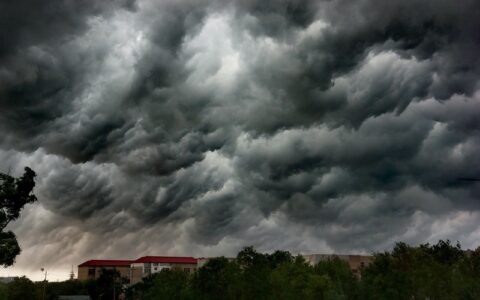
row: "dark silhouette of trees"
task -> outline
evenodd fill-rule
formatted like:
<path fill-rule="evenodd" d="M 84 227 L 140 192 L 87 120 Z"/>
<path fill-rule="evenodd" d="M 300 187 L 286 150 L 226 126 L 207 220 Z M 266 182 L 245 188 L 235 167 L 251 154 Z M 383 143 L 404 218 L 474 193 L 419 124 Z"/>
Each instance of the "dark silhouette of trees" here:
<path fill-rule="evenodd" d="M 0 300 L 6 300 L 7 298 L 7 285 L 4 283 L 0 282 Z"/>
<path fill-rule="evenodd" d="M 210 259 L 194 273 L 186 272 L 181 269 L 167 269 L 146 278 L 141 282 L 127 288 L 126 299 L 139 300 L 175 299 L 180 300 L 229 299 L 304 300 L 378 300 L 382 299 L 407 300 L 417 299 L 446 300 L 466 300 L 480 299 L 480 247 L 473 251 L 463 251 L 459 244 L 453 245 L 448 241 L 440 241 L 435 245 L 425 244 L 414 247 L 403 243 L 397 243 L 392 251 L 375 254 L 371 263 L 354 273 L 347 262 L 339 258 L 333 258 L 322 261 L 312 267 L 300 256 L 292 256 L 289 252 L 279 251 L 268 254 L 259 253 L 252 247 L 248 247 L 239 252 L 236 258 L 219 257 Z M 114 286 L 117 300 L 125 282 L 115 270 L 105 270 L 97 280 L 47 283 L 46 299 L 53 300 L 64 294 L 89 294 L 93 300 L 106 299 L 113 299 Z M 34 284 L 25 278 L 18 278 L 11 282 L 0 286 L 0 300 L 28 299 L 42 299 L 42 281 Z"/>
<path fill-rule="evenodd" d="M 87 290 L 89 295 L 94 299 L 118 299 L 120 295 L 124 292 L 125 287 L 128 282 L 128 278 L 121 277 L 120 273 L 116 270 L 112 269 L 102 269 L 99 277 L 95 280 L 91 280 L 87 282 Z"/>
<path fill-rule="evenodd" d="M 7 285 L 6 293 L 8 300 L 19 300 L 32 299 L 36 299 L 35 289 L 35 285 L 32 281 L 25 277 L 20 277 L 15 279 Z"/>
<path fill-rule="evenodd" d="M 448 241 L 440 241 L 435 245 L 424 244 L 417 247 L 412 247 L 402 243 L 397 243 L 392 252 L 379 253 L 368 267 L 363 271 L 360 283 L 365 299 L 480 299 L 480 288 L 478 262 L 478 255 L 480 248 L 472 252 L 462 251 L 459 244 L 453 245 Z"/>
<path fill-rule="evenodd" d="M 241 282 L 239 277 L 241 272 L 238 265 L 224 257 L 212 258 L 192 276 L 192 283 L 193 293 L 197 299 L 232 299 L 239 294 L 240 284 Z"/>
<path fill-rule="evenodd" d="M 143 296 L 141 299 L 145 300 L 166 299 L 188 299 L 192 298 L 192 291 L 190 287 L 189 274 L 179 269 L 165 269 L 156 276 L 154 276 L 153 284 Z"/>
<path fill-rule="evenodd" d="M 194 274 L 189 274 L 179 270 L 163 270 L 159 273 L 130 288 L 129 299 L 145 299 L 149 300 L 158 299 L 259 299 L 273 300 L 308 299 L 358 299 L 359 295 L 358 279 L 353 273 L 346 262 L 336 259 L 323 262 L 314 267 L 307 264 L 301 256 L 294 257 L 287 251 L 276 251 L 271 254 L 258 253 L 253 247 L 247 247 L 240 251 L 235 259 L 228 259 L 224 257 L 212 258 Z"/>
<path fill-rule="evenodd" d="M 474 251 L 463 251 L 459 245 L 453 245 L 448 241 L 439 241 L 436 245 L 425 244 L 415 247 L 398 242 L 392 251 L 375 254 L 371 263 L 354 273 L 346 261 L 339 258 L 334 258 L 322 261 L 314 266 L 307 264 L 301 256 L 294 257 L 289 252 L 277 251 L 271 254 L 261 254 L 252 247 L 247 247 L 240 251 L 235 259 L 229 259 L 222 257 L 211 259 L 193 275 L 174 270 L 165 270 L 149 278 L 147 284 L 141 283 L 134 286 L 136 293 L 130 294 L 130 299 L 266 299 L 270 300 L 311 299 L 329 300 L 368 299 L 433 299 L 437 300 L 448 299 L 480 299 L 480 248 Z M 137 295 L 149 295 L 143 298 Z"/>
<path fill-rule="evenodd" d="M 32 169 L 26 167 L 23 176 L 16 178 L 6 174 L 0 173 L 0 264 L 6 267 L 13 265 L 16 257 L 21 251 L 15 236 L 13 232 L 9 231 L 4 231 L 7 225 L 18 218 L 22 209 L 26 204 L 35 202 L 37 199 L 33 193 L 33 189 L 35 185 L 34 179 L 36 175 Z"/>

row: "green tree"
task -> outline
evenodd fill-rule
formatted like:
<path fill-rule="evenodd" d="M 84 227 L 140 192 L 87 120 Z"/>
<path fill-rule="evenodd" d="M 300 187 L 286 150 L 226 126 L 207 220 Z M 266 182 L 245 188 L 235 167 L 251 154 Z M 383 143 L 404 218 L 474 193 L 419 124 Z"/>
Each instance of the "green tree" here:
<path fill-rule="evenodd" d="M 1 282 L 0 283 L 0 300 L 7 300 L 7 285 L 5 283 Z"/>
<path fill-rule="evenodd" d="M 271 271 L 271 263 L 268 255 L 257 252 L 252 246 L 246 247 L 240 251 L 237 255 L 236 261 L 241 269 L 241 293 L 242 297 L 237 299 L 268 299 L 271 293 L 270 283 L 268 279 Z"/>
<path fill-rule="evenodd" d="M 224 257 L 212 258 L 194 274 L 192 287 L 194 288 L 195 299 L 210 299 L 214 300 L 219 299 L 240 299 L 239 275 L 240 271 L 238 265 Z"/>
<path fill-rule="evenodd" d="M 18 300 L 35 299 L 35 286 L 32 281 L 25 277 L 20 277 L 15 279 L 7 285 L 7 300 Z"/>
<path fill-rule="evenodd" d="M 35 185 L 34 179 L 36 175 L 34 171 L 27 167 L 26 167 L 23 176 L 16 178 L 6 174 L 0 173 L 0 264 L 6 267 L 13 265 L 16 257 L 21 251 L 15 236 L 13 232 L 9 231 L 4 231 L 7 225 L 18 218 L 22 209 L 26 204 L 35 202 L 37 200 L 36 196 L 32 192 Z"/>
<path fill-rule="evenodd" d="M 155 285 L 155 281 L 156 277 L 155 275 L 151 275 L 144 278 L 139 282 L 133 285 L 128 287 L 126 290 L 126 299 L 143 299 L 145 294 L 149 292 L 151 288 Z"/>
<path fill-rule="evenodd" d="M 424 244 L 417 247 L 412 247 L 404 243 L 397 243 L 392 252 L 388 253 L 377 254 L 371 264 L 362 271 L 362 293 L 364 299 L 433 299 L 437 300 L 448 299 L 479 299 L 478 269 L 476 265 L 474 253 L 467 255 L 461 248 L 459 244 L 453 245 L 448 241 L 440 241 L 436 245 Z"/>
<path fill-rule="evenodd" d="M 189 274 L 179 269 L 168 270 L 170 269 L 164 269 L 153 277 L 153 285 L 145 294 L 142 298 L 144 300 L 170 299 L 174 300 L 189 299 L 191 291 L 189 288 L 189 284 L 190 274 Z"/>
<path fill-rule="evenodd" d="M 290 253 L 291 252 L 278 250 L 267 256 L 268 259 L 271 265 L 271 269 L 275 268 L 280 265 L 286 263 L 291 263 L 294 258 Z"/>
<path fill-rule="evenodd" d="M 463 299 L 480 299 L 480 246 L 477 249 L 468 253 L 463 260 L 460 266 L 459 271 L 463 276 L 457 278 L 457 282 L 461 280 L 461 282 L 463 285 L 462 291 L 462 295 Z"/>
<path fill-rule="evenodd" d="M 404 256 L 402 259 L 394 258 L 390 253 L 387 252 L 375 254 L 374 258 L 370 265 L 363 270 L 362 275 L 362 283 L 363 299 L 411 299 L 412 293 L 412 279 L 408 272 L 412 265 L 408 261 Z"/>
<path fill-rule="evenodd" d="M 325 299 L 359 299 L 359 281 L 352 271 L 348 263 L 335 256 L 334 258 L 319 262 L 314 268 L 314 273 L 322 279 L 320 287 L 323 291 L 321 296 Z"/>
<path fill-rule="evenodd" d="M 86 282 L 77 280 L 66 280 L 68 281 L 56 282 L 47 282 L 46 284 L 45 293 L 46 291 L 45 298 L 47 300 L 57 300 L 60 295 L 87 295 L 88 291 L 86 287 Z M 35 282 L 36 292 L 36 299 L 43 299 L 44 281 Z"/>
<path fill-rule="evenodd" d="M 301 257 L 297 257 L 294 261 L 291 260 L 287 260 L 280 264 L 276 265 L 276 267 L 271 270 L 269 278 L 270 285 L 270 293 L 269 298 L 272 299 L 286 300 L 303 299 L 323 299 L 318 294 L 315 286 L 319 280 L 314 274 L 312 269 Z"/>
<path fill-rule="evenodd" d="M 121 277 L 120 273 L 116 270 L 112 269 L 102 269 L 100 275 L 97 279 L 86 282 L 86 288 L 89 294 L 94 300 L 99 299 L 118 299 L 121 294 L 125 292 L 124 289 L 125 285 L 128 283 L 128 279 Z M 115 298 L 113 297 L 115 294 Z"/>

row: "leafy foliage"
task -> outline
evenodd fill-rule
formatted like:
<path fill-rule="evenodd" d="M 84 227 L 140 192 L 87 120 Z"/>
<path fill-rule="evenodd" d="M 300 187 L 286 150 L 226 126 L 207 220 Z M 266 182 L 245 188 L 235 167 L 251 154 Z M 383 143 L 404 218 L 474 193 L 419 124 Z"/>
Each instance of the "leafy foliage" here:
<path fill-rule="evenodd" d="M 0 283 L 0 300 L 7 300 L 7 285 L 1 282 Z"/>
<path fill-rule="evenodd" d="M 37 200 L 36 196 L 32 192 L 35 185 L 34 179 L 36 175 L 32 169 L 26 167 L 23 175 L 19 179 L 6 174 L 0 173 L 0 264 L 6 267 L 13 265 L 16 257 L 21 251 L 17 241 L 13 232 L 10 231 L 4 232 L 4 230 L 8 224 L 18 218 L 22 209 L 26 204 L 35 202 Z"/>
<path fill-rule="evenodd" d="M 15 278 L 12 282 L 7 285 L 7 294 L 8 300 L 16 300 L 35 299 L 36 295 L 35 294 L 35 287 L 34 283 L 24 276 L 19 278 Z"/>
<path fill-rule="evenodd" d="M 186 299 L 191 298 L 191 290 L 189 286 L 189 274 L 183 271 L 179 270 L 173 270 L 165 269 L 156 276 L 154 276 L 153 284 L 149 290 L 145 294 L 142 299 L 146 300 L 163 299 Z"/>
<path fill-rule="evenodd" d="M 20 254 L 21 250 L 14 233 L 10 231 L 6 232 L 0 232 L 0 264 L 6 267 L 13 265 L 16 257 Z"/>
<path fill-rule="evenodd" d="M 394 299 L 480 299 L 480 285 L 478 280 L 479 270 L 476 266 L 476 262 L 480 248 L 471 253 L 461 250 L 460 245 L 451 245 L 449 241 L 440 241 L 435 245 L 424 244 L 417 247 L 411 247 L 403 243 L 398 243 L 391 253 L 378 253 L 372 263 L 364 270 L 361 283 L 364 289 L 364 294 L 368 295 L 370 299 L 383 299 L 387 298 Z"/>
<path fill-rule="evenodd" d="M 124 292 L 124 288 L 128 282 L 128 278 L 123 278 L 117 270 L 111 269 L 102 269 L 101 273 L 97 280 L 91 280 L 87 282 L 87 290 L 89 295 L 94 299 L 100 299 L 98 298 L 107 299 L 117 299 L 120 294 Z"/>
<path fill-rule="evenodd" d="M 343 300 L 358 299 L 363 300 L 378 299 L 409 300 L 414 299 L 457 300 L 480 299 L 480 248 L 473 251 L 463 251 L 459 245 L 453 245 L 448 241 L 439 241 L 436 245 L 425 244 L 415 247 L 399 242 L 391 252 L 377 253 L 369 265 L 361 268 L 359 272 L 353 272 L 347 262 L 339 258 L 327 259 L 311 267 L 301 256 L 294 257 L 289 252 L 277 251 L 271 254 L 261 254 L 252 247 L 248 247 L 239 252 L 236 258 L 219 257 L 210 259 L 194 273 L 189 273 L 179 269 L 165 269 L 126 289 L 125 293 L 126 299 L 139 300 L 176 299 L 180 300 L 207 299 L 250 299 L 283 300 L 298 299 Z M 105 270 L 98 280 L 84 281 L 70 281 L 47 284 L 46 299 L 53 300 L 64 294 L 89 294 L 93 300 L 102 299 L 113 299 L 113 287 L 115 283 L 117 300 L 125 282 L 119 278 L 119 273 L 112 270 Z M 0 286 L 0 300 L 29 299 L 41 299 L 43 282 L 32 284 L 27 278 L 19 278 L 12 282 Z"/>
<path fill-rule="evenodd" d="M 293 257 L 289 252 L 277 251 L 271 254 L 258 253 L 253 247 L 247 247 L 240 251 L 235 260 L 222 257 L 211 259 L 193 275 L 173 270 L 166 270 L 148 279 L 149 284 L 142 283 L 135 286 L 137 292 L 129 295 L 129 299 L 273 299 L 318 299 L 325 300 L 376 299 L 480 299 L 480 248 L 471 252 L 463 251 L 459 245 L 453 245 L 448 241 L 440 241 L 434 245 L 425 244 L 415 247 L 399 242 L 391 252 L 379 253 L 375 254 L 371 263 L 354 273 L 346 261 L 336 258 L 323 261 L 314 266 L 307 264 L 301 256 Z M 138 297 L 142 291 L 148 298 Z"/>
<path fill-rule="evenodd" d="M 339 260 L 325 261 L 314 267 L 307 264 L 301 256 L 294 257 L 287 251 L 277 251 L 271 254 L 263 254 L 258 252 L 252 247 L 247 247 L 240 251 L 235 259 L 220 257 L 209 259 L 195 274 L 189 274 L 179 270 L 164 270 L 143 282 L 130 287 L 129 299 L 234 299 L 280 299 L 355 299 L 355 291 L 359 290 L 358 281 L 346 262 Z"/>

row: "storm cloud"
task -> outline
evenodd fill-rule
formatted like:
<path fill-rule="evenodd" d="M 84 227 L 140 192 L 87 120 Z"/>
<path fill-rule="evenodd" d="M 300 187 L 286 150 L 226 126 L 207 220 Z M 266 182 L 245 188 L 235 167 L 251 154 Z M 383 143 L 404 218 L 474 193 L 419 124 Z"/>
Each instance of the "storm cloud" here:
<path fill-rule="evenodd" d="M 300 253 L 366 253 L 387 249 L 400 240 L 415 244 L 447 238 L 475 248 L 480 234 L 480 184 L 458 178 L 480 178 L 480 34 L 480 3 L 476 1 L 340 1 L 243 0 L 235 1 L 151 0 L 121 1 L 50 1 L 46 4 L 25 0 L 0 4 L 0 171 L 18 175 L 26 164 L 38 173 L 36 192 L 40 202 L 27 208 L 11 229 L 16 232 L 23 251 L 10 273 L 29 273 L 32 277 L 41 266 L 56 270 L 58 278 L 66 277 L 71 266 L 90 258 L 134 258 L 143 255 L 232 255 L 244 245 L 253 245 L 264 251 L 282 249 Z"/>

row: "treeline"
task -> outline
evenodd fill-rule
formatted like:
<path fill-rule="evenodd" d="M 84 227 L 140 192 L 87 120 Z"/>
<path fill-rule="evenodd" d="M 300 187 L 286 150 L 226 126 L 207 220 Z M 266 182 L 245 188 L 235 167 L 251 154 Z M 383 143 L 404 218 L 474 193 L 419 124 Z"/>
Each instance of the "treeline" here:
<path fill-rule="evenodd" d="M 357 273 L 352 272 L 347 262 L 337 258 L 321 262 L 314 266 L 307 264 L 302 257 L 293 257 L 289 252 L 277 251 L 272 254 L 257 253 L 252 247 L 243 249 L 232 262 L 225 258 L 216 258 L 209 261 L 193 275 L 174 270 L 163 271 L 130 288 L 128 292 L 128 299 L 154 300 L 159 299 L 264 299 L 268 300 L 293 299 L 345 300 L 350 299 L 403 299 L 408 300 L 417 299 L 444 300 L 465 299 L 480 299 L 480 248 L 474 251 L 463 251 L 459 245 L 453 245 L 448 241 L 440 241 L 434 245 L 425 244 L 417 247 L 411 247 L 404 243 L 397 243 L 391 252 L 379 253 L 375 255 L 372 262 Z"/>
<path fill-rule="evenodd" d="M 58 300 L 59 296 L 64 295 L 89 295 L 93 300 L 114 299 L 114 294 L 116 295 L 115 299 L 119 299 L 120 295 L 125 292 L 126 285 L 128 281 L 124 278 L 120 278 L 119 272 L 112 270 L 103 270 L 101 276 L 96 280 L 78 281 L 80 280 L 69 280 L 61 282 L 33 282 L 25 277 L 14 278 L 14 280 L 8 283 L 0 283 L 0 300 Z"/>
<path fill-rule="evenodd" d="M 434 245 L 425 244 L 417 247 L 412 247 L 403 243 L 398 243 L 391 252 L 377 253 L 369 265 L 354 273 L 346 262 L 339 258 L 323 261 L 314 266 L 307 264 L 302 257 L 294 257 L 289 252 L 277 251 L 271 254 L 261 254 L 251 247 L 244 248 L 233 261 L 223 257 L 211 259 L 193 275 L 179 270 L 164 270 L 130 287 L 123 286 L 123 296 L 127 299 L 135 300 L 178 299 L 267 299 L 321 299 L 337 300 L 358 299 L 428 299 L 432 300 L 449 299 L 480 299 L 480 247 L 474 251 L 463 251 L 459 245 L 453 245 L 448 241 L 440 241 Z M 98 280 L 87 282 L 72 281 L 59 283 L 49 283 L 46 288 L 46 299 L 56 300 L 55 296 L 63 294 L 90 294 L 93 300 L 102 299 L 113 299 L 114 281 L 117 295 L 122 288 L 122 282 L 115 280 L 115 273 L 106 271 Z M 31 283 L 30 289 L 25 287 L 27 279 L 23 278 L 0 288 L 0 299 L 40 299 L 42 283 Z M 15 294 L 18 289 L 35 291 L 28 296 Z"/>

